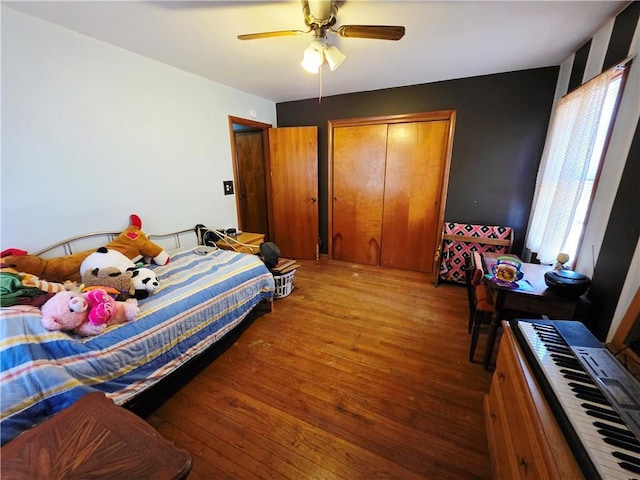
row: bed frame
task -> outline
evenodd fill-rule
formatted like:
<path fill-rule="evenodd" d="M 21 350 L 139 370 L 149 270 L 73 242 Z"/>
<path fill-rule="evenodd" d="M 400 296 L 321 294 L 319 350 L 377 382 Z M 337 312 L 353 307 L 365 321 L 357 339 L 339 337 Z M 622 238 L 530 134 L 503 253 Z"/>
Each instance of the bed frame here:
<path fill-rule="evenodd" d="M 189 360 L 155 384 L 121 405 L 144 419 L 148 416 L 237 341 L 244 331 L 258 318 L 264 314 L 273 311 L 273 300 L 269 302 L 262 301 L 235 327 L 212 345 Z M 103 231 L 78 235 L 51 245 L 34 254 L 46 258 L 68 255 L 98 247 L 107 243 L 119 236 L 121 232 L 113 232 Z M 172 250 L 185 247 L 194 247 L 199 245 L 198 238 L 195 228 L 191 228 L 164 234 L 148 234 L 149 239 L 168 250 Z"/>

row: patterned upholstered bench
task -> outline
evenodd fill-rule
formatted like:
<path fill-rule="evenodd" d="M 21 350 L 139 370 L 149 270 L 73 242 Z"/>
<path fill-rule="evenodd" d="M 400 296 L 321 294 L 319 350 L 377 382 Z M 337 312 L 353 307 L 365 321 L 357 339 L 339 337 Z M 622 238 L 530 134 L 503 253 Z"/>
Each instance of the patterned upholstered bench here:
<path fill-rule="evenodd" d="M 464 269 L 465 257 L 473 251 L 486 252 L 509 253 L 513 242 L 513 231 L 511 227 L 467 224 L 444 222 L 442 241 L 440 249 L 439 271 L 436 280 L 436 285 L 441 281 L 448 281 L 458 283 L 465 283 L 465 274 Z"/>

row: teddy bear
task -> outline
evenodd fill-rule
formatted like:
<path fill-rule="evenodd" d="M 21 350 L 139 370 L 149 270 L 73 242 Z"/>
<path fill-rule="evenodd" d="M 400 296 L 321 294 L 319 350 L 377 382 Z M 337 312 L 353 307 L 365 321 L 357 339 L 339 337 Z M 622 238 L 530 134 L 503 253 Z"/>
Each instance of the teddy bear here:
<path fill-rule="evenodd" d="M 63 283 L 69 281 L 81 282 L 80 265 L 90 254 L 94 253 L 95 249 L 76 253 L 60 257 L 46 259 L 35 255 L 29 255 L 18 249 L 11 248 L 0 253 L 2 263 L 19 271 L 35 275 L 42 279 L 54 282 Z M 149 240 L 148 236 L 141 231 L 143 221 L 133 213 L 130 217 L 130 226 L 112 241 L 105 245 L 106 249 L 117 250 L 133 262 L 144 259 L 150 263 L 152 261 L 160 265 L 164 265 L 169 262 L 169 255 L 162 247 Z"/>
<path fill-rule="evenodd" d="M 557 271 L 566 269 L 565 264 L 570 260 L 570 256 L 568 254 L 564 253 L 560 253 L 559 252 L 556 258 L 556 262 L 553 269 Z"/>
<path fill-rule="evenodd" d="M 132 281 L 133 272 L 129 270 L 122 272 L 118 267 L 107 267 L 101 269 L 97 268 L 82 275 L 82 283 L 84 286 L 81 290 L 85 292 L 97 288 L 101 288 L 109 293 L 114 294 L 116 300 L 123 301 L 135 296 L 134 287 Z"/>
<path fill-rule="evenodd" d="M 57 330 L 73 330 L 79 327 L 87 320 L 88 315 L 89 303 L 82 293 L 71 291 L 63 291 L 57 293 L 44 303 L 40 308 L 42 314 L 41 321 L 42 325 L 48 330 L 56 331 Z"/>
<path fill-rule="evenodd" d="M 123 301 L 134 295 L 134 290 L 131 282 L 132 278 L 132 272 L 138 267 L 127 257 L 118 251 L 100 247 L 83 261 L 80 267 L 81 280 L 85 287 L 90 287 L 95 286 L 115 289 L 118 293 L 115 300 Z"/>
<path fill-rule="evenodd" d="M 132 277 L 131 282 L 133 294 L 134 297 L 139 300 L 146 298 L 154 292 L 159 286 L 159 282 L 157 276 L 154 271 L 145 267 L 136 269 L 132 273 Z"/>

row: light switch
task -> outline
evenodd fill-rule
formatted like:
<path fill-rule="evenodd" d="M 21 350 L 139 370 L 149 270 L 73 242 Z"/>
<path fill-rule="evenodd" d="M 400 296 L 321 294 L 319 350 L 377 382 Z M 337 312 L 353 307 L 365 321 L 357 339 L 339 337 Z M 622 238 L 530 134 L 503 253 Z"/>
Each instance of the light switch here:
<path fill-rule="evenodd" d="M 226 195 L 230 195 L 234 194 L 234 192 L 233 181 L 223 181 L 224 194 Z"/>

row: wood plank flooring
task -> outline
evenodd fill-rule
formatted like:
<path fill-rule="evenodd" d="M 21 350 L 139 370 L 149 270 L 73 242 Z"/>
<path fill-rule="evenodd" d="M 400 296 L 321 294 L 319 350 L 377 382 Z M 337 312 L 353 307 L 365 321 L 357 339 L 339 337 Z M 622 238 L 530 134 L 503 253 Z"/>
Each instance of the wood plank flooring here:
<path fill-rule="evenodd" d="M 480 359 L 484 346 L 482 336 L 474 364 L 467 361 L 470 336 L 467 332 L 468 308 L 464 286 L 445 284 L 435 287 L 425 274 L 322 259 L 318 262 L 302 261 L 294 279 L 295 289 L 290 296 L 276 301 L 274 312 L 257 316 L 238 340 L 212 363 L 146 419 L 167 438 L 192 452 L 194 465 L 189 479 L 347 479 L 489 479 L 489 462 L 482 410 L 482 396 L 488 391 L 491 374 L 483 370 Z"/>

